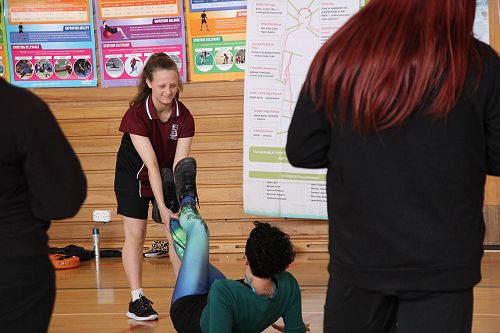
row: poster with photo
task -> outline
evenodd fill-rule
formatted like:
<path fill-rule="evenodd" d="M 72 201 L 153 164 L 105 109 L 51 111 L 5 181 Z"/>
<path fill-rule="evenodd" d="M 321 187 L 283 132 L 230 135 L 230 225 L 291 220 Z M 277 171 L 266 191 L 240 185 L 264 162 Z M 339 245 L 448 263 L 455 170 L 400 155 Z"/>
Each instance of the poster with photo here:
<path fill-rule="evenodd" d="M 247 4 L 247 0 L 188 0 L 189 4 L 186 7 L 188 41 L 190 53 L 190 72 L 192 81 L 203 81 L 226 80 L 243 79 L 246 63 L 246 47 L 245 49 Z"/>
<path fill-rule="evenodd" d="M 23 87 L 70 87 L 97 86 L 97 78 L 95 58 L 95 47 L 93 17 L 91 5 L 91 0 L 61 0 L 57 1 L 45 0 L 5 0 L 6 25 L 11 83 Z"/>
<path fill-rule="evenodd" d="M 488 0 L 476 0 L 476 14 L 474 24 L 474 33 L 475 37 L 484 42 L 490 44 L 489 23 L 489 17 Z"/>
<path fill-rule="evenodd" d="M 320 46 L 350 18 L 360 9 L 359 0 L 280 0 L 264 1 L 250 0 L 248 5 L 247 40 L 246 46 L 247 54 L 244 95 L 244 148 L 243 167 L 244 213 L 267 216 L 327 219 L 326 188 L 326 170 L 298 169 L 288 163 L 285 149 L 288 130 L 297 99 L 311 62 Z"/>
<path fill-rule="evenodd" d="M 169 55 L 177 64 L 182 80 L 186 82 L 186 53 L 184 19 L 182 0 L 129 1 L 103 0 L 96 0 L 95 4 L 96 12 L 96 20 L 100 58 L 101 85 L 105 87 L 116 86 L 136 86 L 137 78 L 141 73 L 144 65 L 151 54 L 158 52 L 163 52 Z"/>
<path fill-rule="evenodd" d="M 5 31 L 6 26 L 5 24 L 5 20 L 3 3 L 0 0 L 0 77 L 8 81 L 10 80 L 9 76 L 9 72 L 7 48 L 7 43 Z"/>

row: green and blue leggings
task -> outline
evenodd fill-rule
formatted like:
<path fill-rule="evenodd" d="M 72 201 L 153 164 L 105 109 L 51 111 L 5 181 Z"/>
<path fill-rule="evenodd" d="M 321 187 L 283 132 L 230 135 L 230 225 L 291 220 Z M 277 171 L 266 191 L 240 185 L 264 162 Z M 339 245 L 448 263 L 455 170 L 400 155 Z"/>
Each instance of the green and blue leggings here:
<path fill-rule="evenodd" d="M 178 275 L 172 299 L 172 304 L 179 298 L 190 295 L 207 294 L 215 280 L 222 279 L 226 279 L 223 273 L 209 263 L 209 233 L 207 225 L 200 215 L 194 204 L 189 204 L 181 207 L 179 220 L 171 219 L 170 224 L 170 229 L 174 245 L 174 249 L 182 264 Z"/>

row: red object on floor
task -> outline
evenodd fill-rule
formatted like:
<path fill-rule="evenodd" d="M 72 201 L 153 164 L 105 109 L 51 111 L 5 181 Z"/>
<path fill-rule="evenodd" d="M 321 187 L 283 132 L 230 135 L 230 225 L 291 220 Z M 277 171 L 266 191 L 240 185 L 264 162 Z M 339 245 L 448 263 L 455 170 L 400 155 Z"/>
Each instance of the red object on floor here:
<path fill-rule="evenodd" d="M 70 256 L 62 254 L 49 254 L 49 257 L 55 269 L 64 269 L 75 268 L 80 266 L 80 260 L 78 257 L 74 256 Z"/>

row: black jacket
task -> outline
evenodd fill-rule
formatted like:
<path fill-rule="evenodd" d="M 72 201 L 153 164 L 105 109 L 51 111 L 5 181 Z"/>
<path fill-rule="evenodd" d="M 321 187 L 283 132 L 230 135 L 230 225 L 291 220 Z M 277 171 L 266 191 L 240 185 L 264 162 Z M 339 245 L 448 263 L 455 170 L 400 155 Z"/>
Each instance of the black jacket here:
<path fill-rule="evenodd" d="M 66 139 L 47 105 L 28 90 L 15 87 L 0 79 L 0 191 L 0 257 L 48 255 L 48 239 L 47 232 L 51 220 L 71 217 L 77 213 L 86 196 L 86 180 L 77 157 Z"/>
<path fill-rule="evenodd" d="M 383 290 L 439 290 L 469 288 L 480 281 L 480 262 L 483 254 L 484 222 L 483 215 L 484 187 L 487 174 L 500 175 L 500 59 L 489 46 L 482 44 L 483 74 L 478 90 L 470 97 L 464 93 L 446 120 L 436 121 L 416 113 L 398 130 L 386 130 L 377 135 L 360 136 L 351 130 L 351 125 L 348 121 L 344 127 L 330 126 L 323 111 L 313 112 L 313 105 L 309 97 L 302 93 L 298 101 L 289 130 L 286 151 L 291 164 L 298 167 L 313 168 L 328 168 L 327 183 L 331 263 L 329 269 L 337 278 L 360 288 Z"/>

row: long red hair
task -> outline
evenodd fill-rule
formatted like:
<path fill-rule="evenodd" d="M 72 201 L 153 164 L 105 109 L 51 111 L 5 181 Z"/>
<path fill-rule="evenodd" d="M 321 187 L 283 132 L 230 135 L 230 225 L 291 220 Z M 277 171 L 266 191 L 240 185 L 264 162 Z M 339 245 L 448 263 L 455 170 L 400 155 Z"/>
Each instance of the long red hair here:
<path fill-rule="evenodd" d="M 387 128 L 400 126 L 413 113 L 420 110 L 437 119 L 445 117 L 453 108 L 463 89 L 469 67 L 475 61 L 480 67 L 478 49 L 472 33 L 475 14 L 476 0 L 372 0 L 354 16 L 321 47 L 311 65 L 305 84 L 305 91 L 311 96 L 317 107 L 324 109 L 330 121 L 344 123 L 350 111 L 353 129 L 363 133 L 376 132 Z"/>

